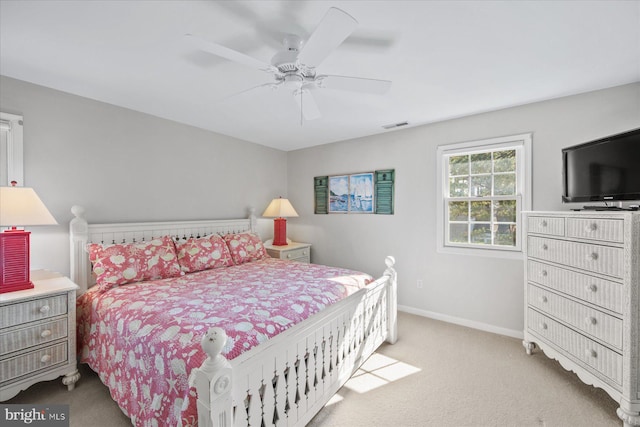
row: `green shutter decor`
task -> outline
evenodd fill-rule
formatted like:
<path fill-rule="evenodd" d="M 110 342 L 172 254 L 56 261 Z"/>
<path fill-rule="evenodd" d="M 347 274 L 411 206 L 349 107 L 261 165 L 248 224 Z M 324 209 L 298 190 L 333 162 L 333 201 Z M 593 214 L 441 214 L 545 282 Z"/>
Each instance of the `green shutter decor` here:
<path fill-rule="evenodd" d="M 394 214 L 394 187 L 395 169 L 389 169 L 387 170 L 381 170 L 375 171 L 375 206 L 376 204 L 375 213 L 378 214 Z"/>
<path fill-rule="evenodd" d="M 319 177 L 314 177 L 314 185 L 315 203 L 314 214 L 328 214 L 328 176 L 323 176 Z"/>

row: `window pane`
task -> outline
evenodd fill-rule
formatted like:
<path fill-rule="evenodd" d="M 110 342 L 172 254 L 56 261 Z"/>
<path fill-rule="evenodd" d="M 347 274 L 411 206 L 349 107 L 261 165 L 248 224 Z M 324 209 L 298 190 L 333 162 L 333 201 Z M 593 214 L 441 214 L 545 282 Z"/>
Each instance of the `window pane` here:
<path fill-rule="evenodd" d="M 449 158 L 449 176 L 458 175 L 466 175 L 469 173 L 468 164 L 468 155 L 464 155 L 462 156 L 453 156 Z"/>
<path fill-rule="evenodd" d="M 516 222 L 516 200 L 502 200 L 500 201 L 494 201 L 494 220 L 498 222 Z"/>
<path fill-rule="evenodd" d="M 470 243 L 479 244 L 484 244 L 491 245 L 491 229 L 490 224 L 486 224 L 474 223 L 472 226 L 471 235 L 471 239 Z"/>
<path fill-rule="evenodd" d="M 479 176 L 471 176 L 471 192 L 470 196 L 475 197 L 482 197 L 491 196 L 491 175 L 483 175 Z"/>
<path fill-rule="evenodd" d="M 497 224 L 496 231 L 494 237 L 494 244 L 504 246 L 516 246 L 516 224 Z"/>
<path fill-rule="evenodd" d="M 516 187 L 516 174 L 507 173 L 507 174 L 494 175 L 494 195 L 515 195 Z"/>
<path fill-rule="evenodd" d="M 491 173 L 491 152 L 485 153 L 473 154 L 470 156 L 471 166 L 471 174 Z"/>
<path fill-rule="evenodd" d="M 462 177 L 450 178 L 449 183 L 449 197 L 468 197 L 468 177 Z"/>
<path fill-rule="evenodd" d="M 467 221 L 469 213 L 468 212 L 468 202 L 464 201 L 460 202 L 449 202 L 449 221 Z"/>
<path fill-rule="evenodd" d="M 515 172 L 516 168 L 516 150 L 507 150 L 505 151 L 500 151 L 494 152 L 494 172 Z"/>
<path fill-rule="evenodd" d="M 471 221 L 481 221 L 485 222 L 491 220 L 491 201 L 472 201 L 471 204 Z"/>
<path fill-rule="evenodd" d="M 459 243 L 468 243 L 468 224 L 464 223 L 464 224 L 457 223 L 455 224 L 450 224 L 450 230 L 449 241 Z"/>

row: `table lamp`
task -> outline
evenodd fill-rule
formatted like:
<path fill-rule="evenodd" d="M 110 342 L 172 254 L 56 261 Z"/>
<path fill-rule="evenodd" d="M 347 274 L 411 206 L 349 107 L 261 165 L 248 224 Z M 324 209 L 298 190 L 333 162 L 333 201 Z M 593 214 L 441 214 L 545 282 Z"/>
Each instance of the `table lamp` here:
<path fill-rule="evenodd" d="M 30 280 L 30 231 L 20 230 L 15 226 L 58 224 L 32 188 L 22 187 L 16 187 L 17 182 L 11 181 L 12 187 L 0 187 L 0 226 L 10 227 L 0 233 L 0 293 L 9 292 L 33 288 L 33 284 Z"/>
<path fill-rule="evenodd" d="M 286 221 L 285 217 L 298 217 L 297 213 L 289 201 L 280 197 L 272 200 L 262 215 L 264 217 L 274 217 L 274 231 L 273 246 L 283 246 L 287 245 L 286 230 Z"/>

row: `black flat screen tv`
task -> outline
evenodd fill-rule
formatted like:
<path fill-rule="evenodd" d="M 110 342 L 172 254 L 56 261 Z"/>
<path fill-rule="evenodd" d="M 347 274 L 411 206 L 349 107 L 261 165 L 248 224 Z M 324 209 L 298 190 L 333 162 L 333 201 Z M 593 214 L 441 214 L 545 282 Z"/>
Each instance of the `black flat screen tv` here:
<path fill-rule="evenodd" d="M 563 149 L 563 192 L 562 196 L 563 202 L 572 202 L 640 200 L 640 128 L 630 131 Z"/>

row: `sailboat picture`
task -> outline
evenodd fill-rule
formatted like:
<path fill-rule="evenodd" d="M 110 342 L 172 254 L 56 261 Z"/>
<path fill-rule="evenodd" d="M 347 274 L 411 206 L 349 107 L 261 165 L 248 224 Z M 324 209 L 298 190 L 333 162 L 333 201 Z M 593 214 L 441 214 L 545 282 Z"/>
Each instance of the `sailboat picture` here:
<path fill-rule="evenodd" d="M 349 212 L 358 213 L 374 213 L 374 207 L 373 199 L 374 191 L 374 186 L 373 173 L 362 173 L 349 176 L 350 185 L 349 196 Z"/>

